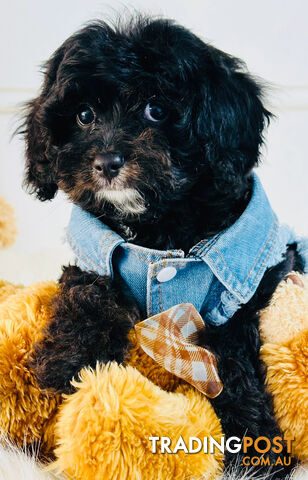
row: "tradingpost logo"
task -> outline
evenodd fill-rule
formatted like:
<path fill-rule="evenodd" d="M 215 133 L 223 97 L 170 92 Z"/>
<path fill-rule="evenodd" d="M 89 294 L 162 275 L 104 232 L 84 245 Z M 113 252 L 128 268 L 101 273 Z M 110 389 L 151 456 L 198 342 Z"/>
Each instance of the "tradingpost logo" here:
<path fill-rule="evenodd" d="M 213 454 L 219 452 L 224 454 L 227 452 L 234 454 L 241 452 L 245 455 L 241 463 L 246 466 L 277 466 L 282 465 L 289 466 L 291 463 L 291 444 L 294 439 L 290 437 L 283 437 L 277 436 L 272 439 L 262 436 L 255 439 L 248 436 L 241 438 L 234 436 L 227 438 L 223 436 L 219 441 L 214 439 L 212 436 L 200 438 L 194 436 L 190 437 L 185 441 L 181 435 L 175 442 L 169 437 L 150 436 L 149 440 L 151 444 L 152 453 L 171 454 L 176 454 L 181 451 L 187 454 L 194 454 L 202 452 L 205 454 Z M 288 455 L 283 455 L 276 458 L 274 463 L 271 463 L 269 452 L 273 452 L 279 454 L 283 452 L 285 446 Z M 260 456 L 246 456 L 249 447 L 253 447 L 255 451 L 261 454 Z"/>

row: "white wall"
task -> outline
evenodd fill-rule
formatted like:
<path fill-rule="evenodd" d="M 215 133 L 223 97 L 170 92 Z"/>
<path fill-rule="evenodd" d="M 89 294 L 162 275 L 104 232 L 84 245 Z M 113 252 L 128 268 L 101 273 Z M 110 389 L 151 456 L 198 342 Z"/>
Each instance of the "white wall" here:
<path fill-rule="evenodd" d="M 268 97 L 272 109 L 277 117 L 269 129 L 263 163 L 259 171 L 270 199 L 281 220 L 290 224 L 301 234 L 308 235 L 307 204 L 308 165 L 306 154 L 308 108 L 307 31 L 308 4 L 306 0 L 260 0 L 256 2 L 244 0 L 191 0 L 187 2 L 176 0 L 131 0 L 128 6 L 147 13 L 162 14 L 176 19 L 219 48 L 244 59 L 252 72 L 267 80 L 271 86 Z M 21 186 L 23 163 L 23 143 L 17 139 L 9 140 L 16 125 L 17 104 L 34 96 L 41 82 L 39 66 L 59 45 L 70 34 L 89 19 L 113 17 L 116 10 L 123 11 L 123 2 L 114 2 L 107 4 L 93 0 L 13 0 L 7 1 L 1 0 L 0 34 L 0 193 L 15 207 L 19 221 L 19 237 L 14 247 L 0 253 L 0 276 L 27 283 L 39 279 L 56 278 L 60 271 L 60 265 L 68 260 L 72 254 L 63 244 L 64 229 L 69 217 L 70 206 L 61 194 L 53 203 L 40 203 L 23 192 Z"/>

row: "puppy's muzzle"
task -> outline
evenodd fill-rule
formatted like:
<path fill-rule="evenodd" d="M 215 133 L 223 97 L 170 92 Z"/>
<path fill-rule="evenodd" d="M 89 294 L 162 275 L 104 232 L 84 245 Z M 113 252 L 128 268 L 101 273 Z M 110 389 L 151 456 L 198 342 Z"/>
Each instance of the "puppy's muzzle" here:
<path fill-rule="evenodd" d="M 109 178 L 113 178 L 117 176 L 120 170 L 123 166 L 125 162 L 124 158 L 121 154 L 117 153 L 105 153 L 96 155 L 93 163 L 93 167 L 96 172 L 99 176 L 105 176 Z"/>

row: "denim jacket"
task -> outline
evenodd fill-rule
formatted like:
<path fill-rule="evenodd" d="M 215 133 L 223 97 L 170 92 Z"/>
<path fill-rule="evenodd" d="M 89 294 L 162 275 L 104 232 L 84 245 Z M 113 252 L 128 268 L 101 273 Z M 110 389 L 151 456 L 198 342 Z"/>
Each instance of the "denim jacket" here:
<path fill-rule="evenodd" d="M 200 313 L 205 322 L 218 325 L 227 322 L 239 308 L 250 300 L 256 291 L 266 270 L 282 261 L 287 245 L 299 240 L 288 226 L 280 225 L 269 203 L 258 176 L 254 173 L 252 197 L 245 211 L 234 224 L 209 240 L 205 239 L 194 245 L 186 256 L 182 250 L 171 250 L 165 251 L 149 249 L 129 243 L 94 216 L 77 206 L 73 207 L 72 214 L 67 233 L 68 241 L 77 258 L 77 263 L 83 270 L 96 272 L 101 275 L 113 276 L 116 271 L 128 286 L 136 300 L 144 317 L 152 316 L 181 303 L 192 303 Z M 299 247 L 306 260 L 308 257 L 308 241 L 299 241 Z"/>

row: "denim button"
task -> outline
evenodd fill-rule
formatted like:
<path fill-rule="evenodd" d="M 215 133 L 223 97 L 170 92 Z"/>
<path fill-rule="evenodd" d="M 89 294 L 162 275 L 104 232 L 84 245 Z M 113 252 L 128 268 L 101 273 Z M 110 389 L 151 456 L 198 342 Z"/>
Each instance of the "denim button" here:
<path fill-rule="evenodd" d="M 169 266 L 171 267 L 166 267 L 160 270 L 160 271 L 157 275 L 157 280 L 160 282 L 166 282 L 174 278 L 177 273 L 177 271 L 175 267 L 173 267 Z"/>

